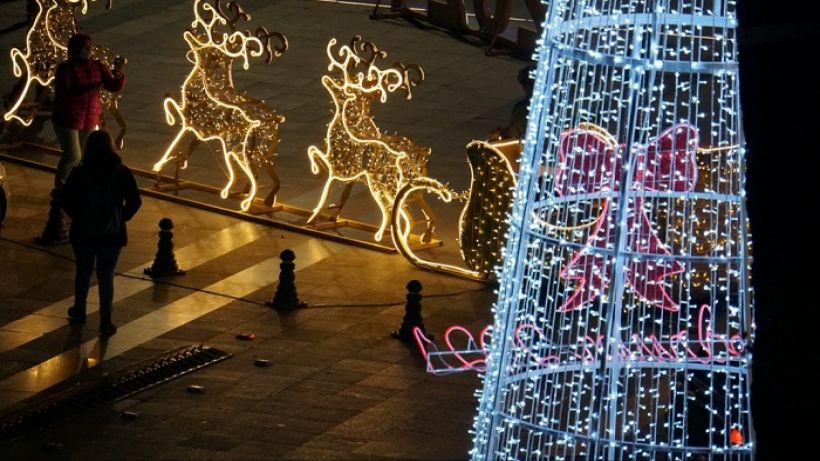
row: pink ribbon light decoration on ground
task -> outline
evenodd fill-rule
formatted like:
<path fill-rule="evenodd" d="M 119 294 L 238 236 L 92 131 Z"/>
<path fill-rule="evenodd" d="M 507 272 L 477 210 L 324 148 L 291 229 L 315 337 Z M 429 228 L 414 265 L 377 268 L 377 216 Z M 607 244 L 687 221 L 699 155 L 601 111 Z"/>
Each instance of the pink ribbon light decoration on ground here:
<path fill-rule="evenodd" d="M 696 154 L 698 143 L 698 131 L 688 124 L 677 124 L 667 129 L 645 146 L 633 145 L 631 190 L 638 193 L 633 195 L 626 211 L 626 251 L 634 254 L 649 255 L 672 255 L 658 236 L 644 208 L 644 198 L 640 196 L 641 191 L 663 192 L 668 191 L 686 192 L 693 190 L 697 180 Z M 593 194 L 619 190 L 623 172 L 622 157 L 625 146 L 617 144 L 614 138 L 601 128 L 590 124 L 584 124 L 579 128 L 566 131 L 561 135 L 560 150 L 560 163 L 555 175 L 554 190 L 558 196 Z M 574 291 L 557 311 L 564 312 L 580 309 L 597 298 L 608 287 L 615 261 L 598 252 L 588 252 L 589 248 L 602 249 L 612 248 L 615 243 L 617 225 L 610 204 L 615 198 L 603 198 L 600 207 L 600 214 L 588 238 L 584 249 L 576 250 L 566 265 L 560 270 L 560 278 L 575 282 Z M 629 259 L 625 266 L 626 281 L 637 295 L 647 303 L 668 311 L 678 312 L 679 306 L 669 295 L 663 285 L 663 280 L 669 276 L 683 272 L 685 268 L 680 262 L 639 257 Z"/>

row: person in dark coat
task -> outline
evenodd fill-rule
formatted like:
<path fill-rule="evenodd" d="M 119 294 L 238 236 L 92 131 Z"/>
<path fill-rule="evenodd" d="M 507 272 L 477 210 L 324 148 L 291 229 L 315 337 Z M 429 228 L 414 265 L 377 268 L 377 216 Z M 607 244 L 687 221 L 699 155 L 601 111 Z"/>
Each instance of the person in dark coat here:
<path fill-rule="evenodd" d="M 55 187 L 59 188 L 64 184 L 72 168 L 79 163 L 87 137 L 98 126 L 102 110 L 100 97 L 102 89 L 112 92 L 121 91 L 126 83 L 121 61 L 112 71 L 99 61 L 90 59 L 91 47 L 91 38 L 83 34 L 76 34 L 68 40 L 68 59 L 57 66 L 54 86 L 55 93 L 52 123 L 63 153 L 59 162 L 55 179 Z"/>
<path fill-rule="evenodd" d="M 88 138 L 85 154 L 80 165 L 73 168 L 63 188 L 63 208 L 72 220 L 69 232 L 69 241 L 72 245 L 76 260 L 75 293 L 74 305 L 68 309 L 69 322 L 84 322 L 86 315 L 86 301 L 92 271 L 96 262 L 96 271 L 100 302 L 100 331 L 104 336 L 116 333 L 116 327 L 111 320 L 113 297 L 113 281 L 116 264 L 121 250 L 127 243 L 126 222 L 132 218 L 141 206 L 141 201 L 134 176 L 130 169 L 124 165 L 115 150 L 114 143 L 108 131 L 100 130 L 91 133 Z"/>

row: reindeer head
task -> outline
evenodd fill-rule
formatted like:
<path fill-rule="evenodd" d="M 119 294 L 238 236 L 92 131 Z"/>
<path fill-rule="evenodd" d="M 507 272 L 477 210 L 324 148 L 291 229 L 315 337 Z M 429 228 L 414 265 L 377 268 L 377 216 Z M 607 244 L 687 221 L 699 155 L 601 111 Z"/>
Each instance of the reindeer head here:
<path fill-rule="evenodd" d="M 215 0 L 213 6 L 205 0 L 194 0 L 194 9 L 195 19 L 192 23 L 191 29 L 185 32 L 184 37 L 194 55 L 205 49 L 216 51 L 232 59 L 241 59 L 243 63 L 243 69 L 249 69 L 249 58 L 266 55 L 266 62 L 270 63 L 274 57 L 280 57 L 288 49 L 288 42 L 284 35 L 276 32 L 269 32 L 263 27 L 259 27 L 253 32 L 249 30 L 239 31 L 236 26 L 238 20 L 249 21 L 252 17 L 244 11 L 239 3 L 234 1 L 227 2 L 224 10 L 220 0 Z M 274 47 L 272 43 L 273 38 L 279 39 L 280 44 Z M 218 27 L 227 27 L 231 32 L 217 30 Z"/>
<path fill-rule="evenodd" d="M 412 99 L 412 88 L 420 84 L 424 79 L 424 74 L 422 68 L 415 64 L 407 65 L 397 62 L 388 68 L 383 70 L 376 65 L 376 60 L 386 58 L 387 54 L 371 42 L 363 41 L 361 36 L 355 35 L 349 45 L 343 45 L 334 50 L 337 40 L 331 39 L 327 47 L 327 52 L 330 62 L 327 70 L 339 73 L 339 83 L 344 86 L 344 91 L 349 94 L 361 94 L 373 97 L 378 97 L 381 103 L 386 102 L 388 93 L 394 92 L 401 89 L 405 92 L 406 99 Z"/>

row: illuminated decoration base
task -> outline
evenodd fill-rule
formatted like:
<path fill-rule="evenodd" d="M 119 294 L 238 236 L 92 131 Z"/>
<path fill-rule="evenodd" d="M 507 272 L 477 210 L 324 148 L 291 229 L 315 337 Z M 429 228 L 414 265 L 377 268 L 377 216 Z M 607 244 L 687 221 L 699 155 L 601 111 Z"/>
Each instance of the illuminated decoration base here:
<path fill-rule="evenodd" d="M 338 216 L 350 193 L 353 183 L 360 182 L 366 184 L 371 195 L 381 212 L 382 221 L 375 231 L 375 240 L 380 242 L 391 221 L 395 201 L 398 191 L 416 177 L 425 177 L 427 160 L 432 150 L 416 144 L 408 138 L 394 134 L 381 133 L 371 114 L 373 101 L 385 103 L 389 93 L 403 89 L 407 100 L 411 99 L 411 89 L 424 81 L 423 69 L 414 63 L 407 66 L 399 62 L 382 71 L 376 64 L 376 60 L 386 58 L 387 53 L 356 35 L 348 46 L 342 45 L 335 51 L 336 39 L 331 39 L 327 47 L 330 73 L 322 77 L 322 83 L 332 98 L 334 116 L 328 125 L 324 149 L 310 145 L 308 152 L 313 174 L 325 171 L 328 175 L 319 200 L 307 223 L 321 229 L 337 226 Z M 436 220 L 435 216 L 420 194 L 413 194 L 412 200 L 416 203 L 422 216 L 417 220 L 408 206 L 399 207 L 395 213 L 406 240 L 416 223 L 421 222 L 426 226 L 419 243 L 438 245 L 432 238 Z M 341 182 L 345 184 L 339 203 L 328 206 L 328 200 L 334 182 Z M 329 223 L 316 223 L 322 211 L 330 214 Z"/>
<path fill-rule="evenodd" d="M 460 194 L 455 193 L 439 182 L 430 178 L 414 178 L 397 193 L 391 225 L 394 242 L 397 248 L 411 263 L 423 269 L 449 274 L 480 281 L 487 281 L 499 263 L 506 232 L 506 218 L 512 203 L 512 192 L 516 184 L 513 164 L 520 151 L 520 143 L 517 139 L 503 142 L 474 141 L 467 145 L 467 156 L 471 174 L 470 189 Z M 459 221 L 459 247 L 467 268 L 427 260 L 417 255 L 405 237 L 407 233 L 398 228 L 403 224 L 396 211 L 405 208 L 407 199 L 423 192 L 428 192 L 436 195 L 441 200 L 448 203 L 456 199 L 465 202 Z"/>
<path fill-rule="evenodd" d="M 77 33 L 75 12 L 79 8 L 84 15 L 88 10 L 88 0 L 35 0 L 37 11 L 27 33 L 25 51 L 12 47 L 10 54 L 13 72 L 20 80 L 11 92 L 5 98 L 8 104 L 3 117 L 6 122 L 16 121 L 25 126 L 29 126 L 51 90 L 56 71 L 57 64 L 67 59 L 67 46 L 69 38 Z M 126 129 L 126 124 L 118 108 L 119 93 L 110 93 L 102 90 L 101 97 L 102 107 L 109 111 L 120 127 L 116 142 L 121 145 Z M 118 56 L 109 50 L 93 44 L 92 59 L 98 59 L 109 68 L 113 67 Z M 35 102 L 26 104 L 26 99 L 33 84 L 40 87 Z M 100 127 L 106 123 L 101 115 Z M 108 0 L 107 9 L 111 9 L 111 0 Z M 27 110 L 24 116 L 20 114 L 23 109 Z"/>
<path fill-rule="evenodd" d="M 445 334 L 448 349 L 436 356 L 441 369 L 484 369 L 483 388 L 474 428 L 472 459 L 659 460 L 752 460 L 753 448 L 749 373 L 754 326 L 749 266 L 750 242 L 744 202 L 744 140 L 740 117 L 735 0 L 614 0 L 608 1 L 552 0 L 539 51 L 532 102 L 500 276 L 500 286 L 489 343 L 456 329 Z M 420 346 L 433 353 L 432 347 L 419 336 Z"/>
<path fill-rule="evenodd" d="M 228 178 L 220 193 L 223 199 L 227 198 L 236 179 L 235 167 L 246 177 L 248 183 L 240 206 L 245 212 L 250 209 L 258 190 L 257 177 L 259 169 L 266 171 L 273 183 L 272 189 L 263 201 L 265 205 L 272 206 L 281 183 L 272 163 L 278 143 L 278 125 L 285 121 L 285 117 L 268 108 L 265 103 L 235 89 L 232 78 L 234 60 L 239 59 L 246 71 L 249 67 L 249 58 L 264 56 L 269 64 L 274 57 L 281 57 L 289 45 L 284 35 L 260 27 L 253 31 L 237 31 L 235 25 L 241 19 L 249 22 L 251 18 L 236 1 L 226 2 L 227 13 L 218 0 L 212 5 L 204 0 L 193 0 L 193 9 L 195 17 L 190 29 L 182 34 L 190 49 L 187 56 L 193 67 L 183 84 L 179 101 L 169 97 L 164 100 L 166 120 L 170 126 L 179 122 L 180 129 L 162 157 L 152 168 L 159 173 L 168 162 L 175 162 L 177 183 L 170 188 L 179 188 L 179 169 L 184 169 L 193 150 L 201 141 L 217 141 L 221 149 Z M 189 134 L 193 136 L 186 149 L 182 149 L 183 139 Z M 271 42 L 275 37 L 281 44 L 274 48 Z M 219 31 L 218 27 L 228 27 L 231 32 Z M 170 189 L 161 185 L 158 179 L 157 188 L 163 190 Z"/>

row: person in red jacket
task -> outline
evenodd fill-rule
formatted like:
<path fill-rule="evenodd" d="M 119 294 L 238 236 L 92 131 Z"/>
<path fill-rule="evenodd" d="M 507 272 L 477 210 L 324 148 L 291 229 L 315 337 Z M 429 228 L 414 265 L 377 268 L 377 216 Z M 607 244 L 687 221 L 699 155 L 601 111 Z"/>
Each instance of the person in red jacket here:
<path fill-rule="evenodd" d="M 55 93 L 52 123 L 63 152 L 56 172 L 55 187 L 60 188 L 65 183 L 72 168 L 80 162 L 85 142 L 89 134 L 97 128 L 102 110 L 100 98 L 101 88 L 114 93 L 124 88 L 125 76 L 121 64 L 112 71 L 99 61 L 91 59 L 91 38 L 84 34 L 75 34 L 68 41 L 68 59 L 57 66 L 55 81 Z"/>

